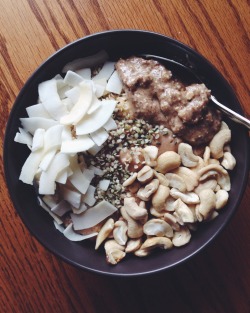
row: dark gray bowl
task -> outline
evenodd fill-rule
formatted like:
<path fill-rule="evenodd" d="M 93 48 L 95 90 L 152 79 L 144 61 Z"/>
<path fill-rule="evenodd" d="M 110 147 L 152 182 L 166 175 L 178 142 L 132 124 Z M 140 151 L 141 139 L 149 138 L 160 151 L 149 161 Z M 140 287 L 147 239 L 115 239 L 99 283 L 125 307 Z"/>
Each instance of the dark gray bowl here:
<path fill-rule="evenodd" d="M 201 226 L 198 231 L 193 234 L 191 242 L 186 246 L 179 248 L 175 248 L 170 251 L 159 251 L 146 258 L 138 258 L 134 256 L 128 256 L 116 266 L 111 266 L 106 263 L 103 249 L 95 252 L 93 242 L 86 241 L 79 243 L 72 242 L 67 239 L 55 229 L 53 222 L 49 215 L 38 205 L 34 188 L 24 184 L 18 180 L 21 168 L 29 153 L 28 149 L 22 145 L 14 142 L 14 136 L 20 126 L 19 118 L 26 116 L 25 108 L 35 103 L 38 96 L 37 87 L 40 82 L 51 78 L 60 72 L 65 64 L 74 59 L 94 54 L 103 49 L 107 51 L 111 59 L 139 54 L 154 54 L 172 59 L 191 67 L 204 82 L 216 97 L 220 101 L 242 115 L 242 109 L 232 89 L 222 76 L 207 60 L 194 50 L 177 41 L 162 35 L 150 32 L 134 30 L 117 30 L 99 33 L 85 37 L 68 45 L 54 54 L 38 68 L 25 84 L 15 102 L 8 121 L 5 137 L 4 148 L 4 161 L 5 175 L 11 198 L 18 213 L 29 230 L 43 246 L 65 261 L 81 269 L 87 269 L 99 273 L 121 276 L 129 276 L 153 273 L 161 270 L 168 269 L 189 259 L 201 250 L 215 238 L 227 224 L 240 203 L 247 183 L 249 162 L 248 132 L 239 125 L 228 121 L 232 131 L 232 151 L 237 160 L 237 166 L 231 174 L 232 186 L 229 202 L 218 217 L 212 222 Z"/>

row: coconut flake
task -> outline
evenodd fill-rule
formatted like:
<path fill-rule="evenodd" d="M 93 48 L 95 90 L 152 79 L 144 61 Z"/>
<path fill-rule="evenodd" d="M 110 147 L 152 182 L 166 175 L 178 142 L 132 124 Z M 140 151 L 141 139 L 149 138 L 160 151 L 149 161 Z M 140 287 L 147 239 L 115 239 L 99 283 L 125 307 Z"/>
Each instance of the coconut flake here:
<path fill-rule="evenodd" d="M 73 213 L 72 212 L 71 217 L 74 227 L 75 230 L 79 230 L 88 228 L 92 227 L 96 225 L 112 214 L 117 211 L 117 208 L 115 207 L 110 203 L 105 200 L 104 200 L 91 208 L 90 208 L 83 213 L 79 215 Z"/>
<path fill-rule="evenodd" d="M 104 171 L 99 168 L 92 165 L 90 165 L 88 169 L 91 170 L 93 170 L 95 175 L 102 176 L 104 175 Z"/>
<path fill-rule="evenodd" d="M 43 148 L 44 144 L 44 138 L 45 130 L 43 129 L 38 128 L 35 132 L 34 134 L 31 150 L 33 152 L 39 150 L 39 149 Z"/>
<path fill-rule="evenodd" d="M 39 198 L 41 197 L 36 198 L 38 199 L 39 204 L 45 211 L 49 213 L 56 222 L 56 223 L 60 225 L 64 223 L 63 222 L 57 215 L 50 211 L 52 210 L 43 202 L 44 201 Z"/>
<path fill-rule="evenodd" d="M 47 118 L 51 119 L 51 117 L 45 109 L 42 103 L 38 103 L 38 104 L 33 105 L 26 108 L 26 111 L 29 117 L 38 117 Z"/>
<path fill-rule="evenodd" d="M 101 102 L 94 94 L 93 97 L 92 103 L 87 113 L 87 114 L 91 114 L 97 110 L 101 105 Z"/>
<path fill-rule="evenodd" d="M 61 145 L 62 139 L 62 134 L 64 127 L 65 126 L 61 125 L 58 124 L 51 127 L 45 132 L 44 139 L 44 144 L 45 150 L 46 152 L 52 149 L 59 149 Z"/>
<path fill-rule="evenodd" d="M 96 131 L 90 134 L 91 139 L 93 140 L 96 145 L 101 146 L 102 146 L 104 142 L 108 139 L 109 135 L 104 128 L 101 128 Z"/>
<path fill-rule="evenodd" d="M 99 71 L 97 75 L 95 75 L 92 79 L 93 81 L 97 81 L 101 79 L 105 79 L 107 81 L 110 77 L 113 72 L 114 72 L 115 68 L 115 62 L 114 62 L 106 61 L 103 66 L 100 71 Z"/>
<path fill-rule="evenodd" d="M 72 209 L 73 213 L 78 214 L 80 214 L 86 211 L 88 207 L 83 203 L 81 203 L 79 208 L 76 208 L 72 207 Z"/>
<path fill-rule="evenodd" d="M 95 232 L 87 235 L 83 235 L 76 233 L 73 229 L 73 225 L 72 223 L 67 226 L 67 227 L 63 232 L 64 236 L 68 239 L 72 241 L 80 241 L 96 236 L 98 233 Z"/>
<path fill-rule="evenodd" d="M 93 140 L 90 139 L 89 136 L 84 135 L 82 136 L 78 136 L 77 139 L 67 140 L 63 141 L 61 147 L 61 152 L 72 154 L 80 152 L 89 150 L 90 148 L 94 146 L 94 144 Z"/>
<path fill-rule="evenodd" d="M 109 118 L 109 119 L 103 126 L 103 128 L 107 131 L 109 131 L 117 129 L 117 125 L 114 119 L 113 118 Z"/>
<path fill-rule="evenodd" d="M 68 85 L 73 87 L 79 85 L 83 80 L 83 78 L 81 76 L 74 72 L 69 70 L 66 74 L 64 78 L 64 83 Z"/>
<path fill-rule="evenodd" d="M 65 93 L 66 97 L 68 97 L 73 103 L 73 105 L 77 102 L 80 97 L 81 91 L 80 87 L 78 86 L 76 86 L 72 88 Z"/>
<path fill-rule="evenodd" d="M 104 146 L 99 146 L 95 144 L 92 148 L 88 149 L 88 151 L 91 155 L 95 156 L 103 147 Z"/>
<path fill-rule="evenodd" d="M 107 191 L 108 188 L 110 184 L 110 180 L 102 179 L 104 180 L 100 180 L 99 185 L 98 185 L 101 190 L 106 191 Z"/>
<path fill-rule="evenodd" d="M 46 130 L 53 126 L 58 125 L 58 122 L 51 119 L 44 118 L 40 117 L 32 117 L 30 118 L 20 118 L 21 123 L 24 129 L 28 132 L 33 135 L 37 128 L 41 128 Z"/>
<path fill-rule="evenodd" d="M 85 116 L 76 126 L 76 134 L 79 135 L 83 135 L 94 132 L 100 128 L 108 121 L 112 114 L 115 108 L 117 102 L 114 100 L 102 100 L 101 106 L 91 114 Z"/>
<path fill-rule="evenodd" d="M 73 207 L 78 208 L 80 207 L 81 201 L 81 193 L 77 192 L 78 191 L 71 190 L 66 187 L 62 185 L 60 185 L 60 189 L 63 199 L 69 202 Z"/>
<path fill-rule="evenodd" d="M 63 153 L 57 153 L 53 159 L 49 167 L 46 172 L 44 170 L 41 174 L 40 180 L 39 183 L 39 193 L 42 194 L 47 195 L 56 193 L 55 192 L 56 186 L 55 182 L 57 177 L 63 170 L 69 166 L 69 160 L 67 155 Z"/>
<path fill-rule="evenodd" d="M 94 196 L 96 188 L 97 187 L 95 187 L 91 185 L 90 185 L 84 197 L 83 198 L 83 202 L 90 206 L 93 206 L 95 204 L 96 200 Z"/>
<path fill-rule="evenodd" d="M 44 171 L 46 171 L 47 170 L 55 155 L 57 151 L 57 149 L 55 148 L 50 150 L 45 153 L 39 166 L 39 170 L 40 169 Z"/>
<path fill-rule="evenodd" d="M 53 220 L 55 228 L 62 233 L 64 233 L 62 232 L 66 229 L 61 225 L 60 225 L 54 220 Z"/>
<path fill-rule="evenodd" d="M 32 143 L 32 139 L 33 140 L 32 136 L 23 129 L 21 128 L 19 128 L 19 132 L 17 132 L 15 136 L 14 141 L 22 144 L 26 144 L 31 150 Z"/>
<path fill-rule="evenodd" d="M 70 124 L 76 125 L 84 116 L 87 112 L 92 102 L 93 90 L 92 86 L 93 85 L 88 82 L 84 81 L 79 85 L 80 91 L 80 96 L 78 100 L 69 113 L 60 119 L 60 123 L 66 125 L 72 125 Z"/>
<path fill-rule="evenodd" d="M 84 68 L 82 69 L 81 69 L 74 71 L 84 79 L 87 80 L 91 80 L 91 69 L 89 68 Z"/>
<path fill-rule="evenodd" d="M 106 88 L 107 91 L 117 94 L 120 94 L 123 88 L 123 85 L 121 81 L 117 72 L 116 70 L 112 75 L 108 81 Z"/>
<path fill-rule="evenodd" d="M 51 209 L 52 212 L 61 217 L 66 213 L 70 211 L 71 211 L 71 207 L 69 203 L 67 201 L 63 200 L 61 201 Z"/>

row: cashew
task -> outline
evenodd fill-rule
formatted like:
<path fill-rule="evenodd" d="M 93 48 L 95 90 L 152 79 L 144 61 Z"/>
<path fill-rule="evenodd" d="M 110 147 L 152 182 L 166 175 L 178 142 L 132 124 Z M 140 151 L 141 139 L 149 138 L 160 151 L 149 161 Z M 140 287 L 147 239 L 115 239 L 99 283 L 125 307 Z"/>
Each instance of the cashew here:
<path fill-rule="evenodd" d="M 148 213 L 146 209 L 141 207 L 136 203 L 135 198 L 131 197 L 132 198 L 124 198 L 124 207 L 129 216 L 135 220 L 144 221 L 148 218 Z"/>
<path fill-rule="evenodd" d="M 160 184 L 156 192 L 153 194 L 152 199 L 152 204 L 155 209 L 155 210 L 160 211 L 164 210 L 166 201 L 167 197 L 168 198 L 170 190 L 169 187 L 165 187 L 165 186 Z"/>
<path fill-rule="evenodd" d="M 120 260 L 124 258 L 126 254 L 124 251 L 125 248 L 117 243 L 115 240 L 109 240 L 104 244 L 104 248 L 105 248 L 107 262 L 114 265 L 118 263 Z"/>
<path fill-rule="evenodd" d="M 169 181 L 169 186 L 177 189 L 182 192 L 186 192 L 187 189 L 186 184 L 183 178 L 180 176 L 176 174 L 172 173 L 169 173 L 165 174 L 166 177 Z"/>
<path fill-rule="evenodd" d="M 189 204 L 196 204 L 200 202 L 199 199 L 198 195 L 195 193 L 194 192 L 182 193 L 178 190 L 174 188 L 173 187 L 170 191 L 170 195 L 174 198 L 176 199 L 180 198 L 184 203 Z"/>
<path fill-rule="evenodd" d="M 160 184 L 165 186 L 167 187 L 169 186 L 169 182 L 167 178 L 161 173 L 159 173 L 155 171 L 154 172 L 155 177 L 159 180 Z"/>
<path fill-rule="evenodd" d="M 127 245 L 125 249 L 125 252 L 128 253 L 134 252 L 139 249 L 142 243 L 142 239 L 140 238 L 136 239 L 130 239 L 127 243 Z"/>
<path fill-rule="evenodd" d="M 140 238 L 143 234 L 143 226 L 139 221 L 135 221 L 135 220 L 131 218 L 124 207 L 123 206 L 120 210 L 122 217 L 126 220 L 128 224 L 128 228 L 127 233 L 129 238 L 135 239 Z"/>
<path fill-rule="evenodd" d="M 126 187 L 134 183 L 137 177 L 137 173 L 133 173 L 125 182 L 124 180 L 123 186 Z"/>
<path fill-rule="evenodd" d="M 230 191 L 231 187 L 231 183 L 229 174 L 226 171 L 226 174 L 222 174 L 218 176 L 217 181 L 219 186 L 226 191 Z"/>
<path fill-rule="evenodd" d="M 120 220 L 119 220 L 115 222 L 113 231 L 113 235 L 116 242 L 121 245 L 125 245 L 127 241 L 128 237 L 127 236 L 127 229 L 128 229 L 127 225 L 124 221 Z"/>
<path fill-rule="evenodd" d="M 141 185 L 138 181 L 134 181 L 132 184 L 127 187 L 127 189 L 128 189 L 130 193 L 134 194 L 140 189 Z"/>
<path fill-rule="evenodd" d="M 164 237 L 153 237 L 145 240 L 145 241 L 142 245 L 140 249 L 141 250 L 151 250 L 158 247 L 164 249 L 169 249 L 173 247 L 172 241 L 168 238 Z"/>
<path fill-rule="evenodd" d="M 223 160 L 222 160 L 221 164 L 225 169 L 229 170 L 233 170 L 236 164 L 236 160 L 233 155 L 229 152 L 224 152 Z"/>
<path fill-rule="evenodd" d="M 198 162 L 196 166 L 191 168 L 190 169 L 195 173 L 197 173 L 199 170 L 205 166 L 205 162 L 204 162 L 203 158 L 200 157 L 200 156 L 196 156 L 198 157 Z"/>
<path fill-rule="evenodd" d="M 217 178 L 216 177 L 218 174 L 218 172 L 214 170 L 210 170 L 206 172 L 199 178 L 199 181 L 202 181 L 213 178 Z"/>
<path fill-rule="evenodd" d="M 224 207 L 227 203 L 229 196 L 228 192 L 225 190 L 218 190 L 215 195 L 216 195 L 216 198 L 215 209 L 218 210 Z"/>
<path fill-rule="evenodd" d="M 174 203 L 176 199 L 172 198 L 174 197 L 169 196 L 166 201 L 165 206 L 165 210 L 169 212 L 175 211 L 174 210 Z"/>
<path fill-rule="evenodd" d="M 153 170 L 150 166 L 147 165 L 145 166 L 138 172 L 137 179 L 139 182 L 145 184 L 149 182 L 153 179 L 154 175 L 154 171 Z"/>
<path fill-rule="evenodd" d="M 198 184 L 198 176 L 195 172 L 188 168 L 184 167 L 179 167 L 178 169 L 174 171 L 174 173 L 180 176 L 184 179 L 185 183 L 186 183 L 187 191 L 192 191 Z"/>
<path fill-rule="evenodd" d="M 227 172 L 221 165 L 217 164 L 210 164 L 206 166 L 199 170 L 197 174 L 199 178 L 203 176 L 203 175 L 209 171 L 216 171 L 220 174 L 222 174 L 226 175 L 227 173 Z"/>
<path fill-rule="evenodd" d="M 159 180 L 157 179 L 153 179 L 151 182 L 144 187 L 140 188 L 138 192 L 137 193 L 138 198 L 139 198 L 144 201 L 148 201 L 153 194 L 155 193 L 159 186 Z"/>
<path fill-rule="evenodd" d="M 189 167 L 193 167 L 197 166 L 198 162 L 198 156 L 193 153 L 193 151 L 192 146 L 186 143 L 180 143 L 178 147 L 178 152 L 181 158 L 181 161 L 184 166 Z"/>
<path fill-rule="evenodd" d="M 164 216 L 164 220 L 174 229 L 172 230 L 178 231 L 180 229 L 180 225 L 178 223 L 176 219 L 173 215 L 169 213 L 165 213 Z"/>
<path fill-rule="evenodd" d="M 194 191 L 199 195 L 200 192 L 205 189 L 213 189 L 211 190 L 215 191 L 218 185 L 217 180 L 215 179 L 210 179 L 203 182 L 200 182 L 198 186 L 196 187 Z"/>
<path fill-rule="evenodd" d="M 158 212 L 154 207 L 151 207 L 150 210 L 150 214 L 154 216 L 155 217 L 159 217 L 157 218 L 162 217 L 163 217 L 166 211 L 165 210 L 161 211 Z"/>
<path fill-rule="evenodd" d="M 145 257 L 149 255 L 151 251 L 149 250 L 141 249 L 139 249 L 135 251 L 134 254 L 135 255 L 139 257 Z"/>
<path fill-rule="evenodd" d="M 146 164 L 152 167 L 156 166 L 157 165 L 157 161 L 156 161 L 158 154 L 158 148 L 155 146 L 146 146 L 142 151 L 145 161 Z"/>
<path fill-rule="evenodd" d="M 216 197 L 214 192 L 210 189 L 204 189 L 206 190 L 202 190 L 199 195 L 200 199 L 200 203 L 196 205 L 197 212 L 199 212 L 205 220 L 209 218 L 213 212 L 215 208 L 216 202 Z"/>
<path fill-rule="evenodd" d="M 173 151 L 167 151 L 160 155 L 157 159 L 157 165 L 155 168 L 155 170 L 161 173 L 165 174 L 165 173 L 174 169 L 180 166 L 181 162 L 181 158 L 180 155 Z"/>
<path fill-rule="evenodd" d="M 206 146 L 205 149 L 203 156 L 203 158 L 205 165 L 209 165 L 208 164 L 210 158 L 211 152 L 209 146 Z"/>
<path fill-rule="evenodd" d="M 150 219 L 149 221 L 144 224 L 143 229 L 144 233 L 149 236 L 153 236 L 162 237 L 164 236 L 169 237 L 173 237 L 173 230 L 171 226 L 165 221 L 160 219 Z"/>
<path fill-rule="evenodd" d="M 175 231 L 174 234 L 172 241 L 173 245 L 177 247 L 183 246 L 189 242 L 191 238 L 191 234 L 188 227 L 186 226 L 181 226 L 179 231 Z"/>
<path fill-rule="evenodd" d="M 211 155 L 216 159 L 218 159 L 222 157 L 223 155 L 223 146 L 231 140 L 231 130 L 226 128 L 221 130 L 213 137 L 213 138 L 210 143 L 209 146 L 211 150 Z"/>
<path fill-rule="evenodd" d="M 109 235 L 112 231 L 114 227 L 114 220 L 111 218 L 106 221 L 106 222 L 102 227 L 98 234 L 96 239 L 95 250 L 97 250 L 101 244 Z"/>
<path fill-rule="evenodd" d="M 213 211 L 211 215 L 210 215 L 206 221 L 207 222 L 209 222 L 215 219 L 219 214 L 217 211 Z"/>
<path fill-rule="evenodd" d="M 193 213 L 190 209 L 181 199 L 177 199 L 174 204 L 175 211 L 174 215 L 182 226 L 185 223 L 191 223 L 195 222 L 195 221 Z"/>

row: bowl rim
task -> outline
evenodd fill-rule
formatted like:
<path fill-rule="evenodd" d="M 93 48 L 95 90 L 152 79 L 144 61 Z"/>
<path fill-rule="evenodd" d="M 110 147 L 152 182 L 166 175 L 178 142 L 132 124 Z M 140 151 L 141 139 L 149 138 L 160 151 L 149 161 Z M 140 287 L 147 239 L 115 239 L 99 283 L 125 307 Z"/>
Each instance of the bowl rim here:
<path fill-rule="evenodd" d="M 55 250 L 54 246 L 51 246 L 37 235 L 32 228 L 30 223 L 26 216 L 21 211 L 15 197 L 14 192 L 11 187 L 11 178 L 8 169 L 9 165 L 8 154 L 8 134 L 20 100 L 24 96 L 27 87 L 36 75 L 48 64 L 53 61 L 54 58 L 68 49 L 92 38 L 108 35 L 112 33 L 145 33 L 149 35 L 161 37 L 162 39 L 170 41 L 179 47 L 182 47 L 198 57 L 204 62 L 214 69 L 217 75 L 226 82 L 230 90 L 235 96 L 236 101 L 239 105 L 239 113 L 243 112 L 242 108 L 231 86 L 228 82 L 212 63 L 208 60 L 198 51 L 185 44 L 178 40 L 157 32 L 137 29 L 117 29 L 113 30 L 110 30 L 93 33 L 73 41 L 67 44 L 53 53 L 38 66 L 24 83 L 16 98 L 10 111 L 6 125 L 4 137 L 3 154 L 4 172 L 7 188 L 14 207 L 23 222 L 29 231 L 44 248 L 67 263 L 79 269 L 86 270 L 95 273 L 118 277 L 132 277 L 152 274 L 172 269 L 178 265 L 182 264 L 197 254 L 214 241 L 214 240 L 229 223 L 234 214 L 235 214 L 244 194 L 248 178 L 248 174 L 250 166 L 250 153 L 249 148 L 245 157 L 248 161 L 245 165 L 246 170 L 243 179 L 244 188 L 242 188 L 239 194 L 238 200 L 233 211 L 227 216 L 225 221 L 220 225 L 215 233 L 200 246 L 184 258 L 180 259 L 168 266 L 158 268 L 151 270 L 138 273 L 124 273 L 108 272 L 88 267 L 71 260 L 62 254 Z"/>

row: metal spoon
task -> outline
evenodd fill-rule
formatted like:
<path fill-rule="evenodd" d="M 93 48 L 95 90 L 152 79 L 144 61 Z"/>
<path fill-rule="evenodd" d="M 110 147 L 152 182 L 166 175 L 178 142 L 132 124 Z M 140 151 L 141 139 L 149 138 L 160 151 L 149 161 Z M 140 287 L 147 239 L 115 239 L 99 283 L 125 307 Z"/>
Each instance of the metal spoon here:
<path fill-rule="evenodd" d="M 172 71 L 181 77 L 182 76 L 186 78 L 190 81 L 190 78 L 192 81 L 192 79 L 201 81 L 199 77 L 189 68 L 182 64 L 173 60 L 164 57 L 148 54 L 142 54 L 141 56 L 148 59 L 153 59 L 157 61 L 162 62 L 166 65 L 168 69 Z M 250 120 L 246 118 L 235 112 L 219 102 L 212 94 L 210 98 L 213 103 L 231 119 L 238 123 L 242 124 L 250 130 Z"/>

